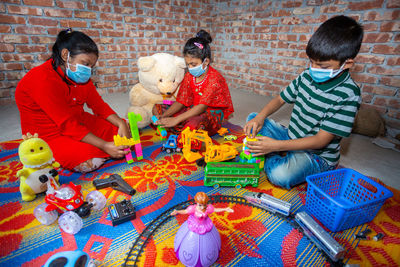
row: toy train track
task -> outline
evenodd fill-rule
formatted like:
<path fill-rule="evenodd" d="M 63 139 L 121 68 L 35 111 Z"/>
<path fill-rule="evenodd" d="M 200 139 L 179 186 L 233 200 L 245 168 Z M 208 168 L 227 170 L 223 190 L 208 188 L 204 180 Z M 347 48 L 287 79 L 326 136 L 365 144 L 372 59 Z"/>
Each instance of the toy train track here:
<path fill-rule="evenodd" d="M 175 209 L 179 210 L 184 209 L 191 205 L 195 204 L 193 199 L 192 199 L 174 206 L 161 214 L 152 221 L 147 226 L 134 242 L 125 260 L 124 266 L 130 267 L 133 266 L 137 267 L 140 258 L 147 244 L 158 229 L 161 226 L 175 216 L 170 216 L 171 212 Z M 294 228 L 301 232 L 311 243 L 315 244 L 321 253 L 332 266 L 344 266 L 342 259 L 340 259 L 333 261 L 330 255 L 320 248 L 319 244 L 316 243 L 320 242 L 314 238 L 301 227 L 301 221 L 300 224 L 293 214 L 286 216 L 278 211 L 279 212 L 272 212 L 270 210 L 259 205 L 254 204 L 248 201 L 243 197 L 227 195 L 213 195 L 209 197 L 209 204 L 218 203 L 231 203 L 244 205 L 270 212 L 281 219 L 289 223 Z"/>

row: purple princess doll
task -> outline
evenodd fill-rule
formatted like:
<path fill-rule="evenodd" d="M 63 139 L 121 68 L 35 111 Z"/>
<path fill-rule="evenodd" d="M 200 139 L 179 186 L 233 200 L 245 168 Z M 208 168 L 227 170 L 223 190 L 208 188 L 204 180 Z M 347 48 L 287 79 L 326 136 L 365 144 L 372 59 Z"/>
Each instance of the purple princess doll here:
<path fill-rule="evenodd" d="M 234 211 L 230 208 L 215 208 L 211 205 L 208 205 L 208 196 L 203 192 L 198 192 L 195 196 L 196 205 L 192 205 L 183 210 L 174 210 L 170 215 L 183 214 L 189 214 L 188 219 L 182 224 L 177 233 L 174 240 L 174 250 L 179 260 L 186 266 L 203 267 L 212 265 L 218 258 L 221 247 L 221 239 L 218 231 L 211 220 L 208 215 L 214 212 L 222 212 L 224 211 L 232 213 Z"/>

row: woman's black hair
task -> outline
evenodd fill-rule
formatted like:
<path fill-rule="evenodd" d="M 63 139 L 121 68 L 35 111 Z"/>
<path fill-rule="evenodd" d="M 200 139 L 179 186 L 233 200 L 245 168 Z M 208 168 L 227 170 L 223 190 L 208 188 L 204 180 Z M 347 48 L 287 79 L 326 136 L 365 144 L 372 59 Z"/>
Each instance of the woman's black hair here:
<path fill-rule="evenodd" d="M 212 41 L 212 38 L 210 34 L 206 31 L 204 30 L 200 30 L 196 35 L 195 37 L 189 39 L 186 43 L 183 50 L 183 54 L 184 56 L 189 55 L 193 57 L 198 58 L 204 61 L 205 58 L 209 58 L 211 61 L 211 49 L 209 43 L 213 42 Z"/>
<path fill-rule="evenodd" d="M 60 31 L 55 42 L 52 48 L 52 56 L 51 54 L 53 68 L 56 69 L 61 65 L 64 65 L 65 63 L 61 56 L 61 52 L 65 47 L 70 53 L 70 57 L 83 53 L 87 54 L 94 53 L 98 58 L 99 52 L 98 47 L 94 41 L 90 37 L 83 33 L 79 31 L 73 31 L 70 29 Z"/>
<path fill-rule="evenodd" d="M 336 60 L 340 62 L 340 64 L 344 63 L 347 59 L 354 59 L 358 53 L 360 49 L 363 37 L 363 27 L 353 19 L 349 17 L 341 15 L 332 18 L 324 22 L 311 37 L 306 48 L 306 53 L 309 58 L 319 61 Z"/>

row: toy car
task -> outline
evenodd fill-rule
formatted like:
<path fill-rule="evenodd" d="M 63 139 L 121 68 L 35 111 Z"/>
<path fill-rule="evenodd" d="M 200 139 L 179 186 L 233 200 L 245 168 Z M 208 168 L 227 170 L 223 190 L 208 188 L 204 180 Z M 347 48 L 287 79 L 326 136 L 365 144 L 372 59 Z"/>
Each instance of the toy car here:
<path fill-rule="evenodd" d="M 170 135 L 167 141 L 163 145 L 161 149 L 163 150 L 161 151 L 165 151 L 169 154 L 176 151 L 177 152 L 181 152 L 181 148 L 179 147 L 178 146 L 178 135 Z"/>
<path fill-rule="evenodd" d="M 225 135 L 224 138 L 224 140 L 231 141 L 232 140 L 236 140 L 237 138 L 237 136 L 233 135 Z"/>
<path fill-rule="evenodd" d="M 106 199 L 102 193 L 98 191 L 93 191 L 88 194 L 85 201 L 83 201 L 83 196 L 80 185 L 76 185 L 71 182 L 63 185 L 56 189 L 53 183 L 49 179 L 48 184 L 48 189 L 46 193 L 45 202 L 38 206 L 34 210 L 34 215 L 39 222 L 46 225 L 52 224 L 57 218 L 59 213 L 61 215 L 58 221 L 60 228 L 65 232 L 71 234 L 76 234 L 82 227 L 82 219 L 89 216 L 92 208 L 95 210 L 99 210 L 103 209 L 106 203 Z"/>

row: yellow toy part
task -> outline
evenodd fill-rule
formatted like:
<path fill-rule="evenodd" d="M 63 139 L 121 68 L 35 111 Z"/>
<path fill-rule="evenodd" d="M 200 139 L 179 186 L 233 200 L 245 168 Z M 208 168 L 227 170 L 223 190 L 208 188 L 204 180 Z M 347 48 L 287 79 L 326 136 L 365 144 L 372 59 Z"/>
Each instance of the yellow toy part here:
<path fill-rule="evenodd" d="M 23 168 L 17 172 L 17 176 L 20 180 L 20 192 L 24 201 L 31 201 L 36 198 L 36 194 L 44 192 L 47 190 L 47 181 L 54 178 L 57 183 L 59 179 L 57 172 L 54 168 L 60 167 L 60 164 L 54 160 L 52 151 L 48 145 L 44 140 L 39 138 L 37 132 L 33 135 L 27 132 L 27 136 L 23 135 L 22 137 L 24 141 L 20 144 L 18 151 L 20 160 L 23 165 Z"/>

